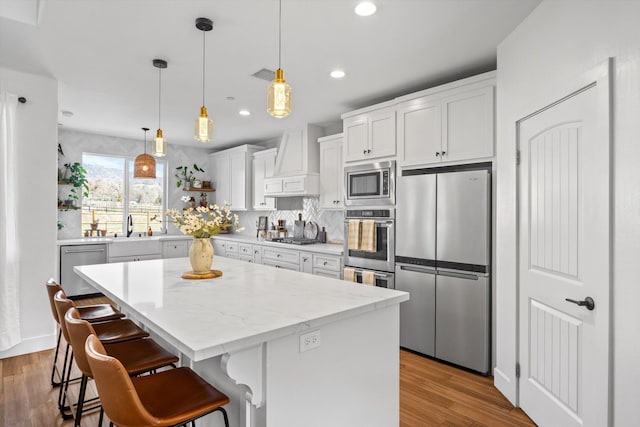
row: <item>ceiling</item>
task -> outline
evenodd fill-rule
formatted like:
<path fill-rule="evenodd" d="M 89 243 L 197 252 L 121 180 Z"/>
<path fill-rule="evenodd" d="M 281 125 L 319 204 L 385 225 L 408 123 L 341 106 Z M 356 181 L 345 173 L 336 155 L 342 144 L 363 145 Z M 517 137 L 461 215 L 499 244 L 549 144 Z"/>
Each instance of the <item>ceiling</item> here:
<path fill-rule="evenodd" d="M 169 67 L 162 71 L 162 128 L 169 143 L 215 148 L 267 140 L 279 136 L 283 130 L 309 123 L 337 127 L 342 113 L 401 95 L 496 68 L 496 46 L 539 4 L 540 0 L 374 0 L 378 13 L 368 17 L 357 16 L 353 10 L 358 0 L 282 0 L 282 67 L 293 94 L 293 113 L 285 119 L 274 119 L 266 113 L 266 92 L 269 82 L 250 76 L 263 68 L 278 68 L 278 0 L 0 0 L 0 65 L 22 71 L 51 76 L 59 81 L 59 110 L 73 112 L 73 117 L 59 116 L 59 122 L 66 128 L 142 140 L 141 127 L 158 128 L 158 69 L 152 66 L 153 58 L 167 59 Z M 206 35 L 206 105 L 214 124 L 214 139 L 206 145 L 193 141 L 193 127 L 202 99 L 202 32 L 195 28 L 196 17 L 208 17 L 214 21 L 214 29 Z M 334 68 L 344 69 L 346 76 L 338 81 L 328 76 Z M 237 113 L 243 107 L 252 113 L 246 118 Z"/>

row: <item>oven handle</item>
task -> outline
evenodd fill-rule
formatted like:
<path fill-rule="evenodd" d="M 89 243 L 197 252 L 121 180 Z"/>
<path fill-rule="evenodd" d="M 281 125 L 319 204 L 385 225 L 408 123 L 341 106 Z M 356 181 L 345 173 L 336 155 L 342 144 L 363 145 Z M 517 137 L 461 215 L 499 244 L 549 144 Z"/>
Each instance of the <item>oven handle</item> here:
<path fill-rule="evenodd" d="M 393 225 L 394 221 L 390 220 L 374 220 L 375 224 L 377 225 L 379 224 L 389 226 Z M 368 219 L 356 218 L 350 218 L 353 219 L 357 219 L 361 221 L 367 220 Z M 345 225 L 348 225 L 349 221 L 349 219 L 346 219 L 344 222 Z"/>
<path fill-rule="evenodd" d="M 376 277 L 385 278 L 385 279 L 390 277 L 391 274 L 389 273 L 384 273 L 374 272 L 374 276 Z M 367 271 L 371 271 L 373 270 L 360 269 L 356 269 L 354 268 L 355 273 L 358 274 L 362 275 L 362 272 Z"/>

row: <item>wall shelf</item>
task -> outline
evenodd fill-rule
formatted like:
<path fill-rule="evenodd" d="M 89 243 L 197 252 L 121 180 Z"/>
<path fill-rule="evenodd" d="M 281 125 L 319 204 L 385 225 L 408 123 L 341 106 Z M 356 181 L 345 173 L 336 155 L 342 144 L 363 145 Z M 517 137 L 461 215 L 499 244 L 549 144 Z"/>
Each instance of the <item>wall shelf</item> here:
<path fill-rule="evenodd" d="M 190 187 L 186 187 L 182 189 L 184 190 L 182 191 L 199 192 L 215 192 L 216 190 L 212 188 L 198 188 Z"/>

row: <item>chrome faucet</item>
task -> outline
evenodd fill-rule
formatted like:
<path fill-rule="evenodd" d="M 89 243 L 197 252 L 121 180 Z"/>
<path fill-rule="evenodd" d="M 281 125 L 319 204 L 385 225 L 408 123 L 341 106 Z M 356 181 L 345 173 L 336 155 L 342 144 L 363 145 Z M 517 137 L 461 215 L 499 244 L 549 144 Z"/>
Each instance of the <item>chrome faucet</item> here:
<path fill-rule="evenodd" d="M 131 237 L 130 236 L 133 232 L 133 223 L 131 214 L 128 215 L 127 224 L 127 237 Z"/>

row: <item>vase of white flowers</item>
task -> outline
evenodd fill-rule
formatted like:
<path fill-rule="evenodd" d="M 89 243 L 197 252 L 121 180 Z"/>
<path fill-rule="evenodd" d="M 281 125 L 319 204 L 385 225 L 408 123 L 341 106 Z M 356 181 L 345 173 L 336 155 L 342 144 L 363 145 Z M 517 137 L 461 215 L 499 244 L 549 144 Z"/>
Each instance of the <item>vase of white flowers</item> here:
<path fill-rule="evenodd" d="M 229 208 L 229 203 L 225 202 L 224 207 L 220 207 L 214 204 L 207 207 L 186 208 L 181 212 L 175 209 L 171 209 L 165 213 L 171 218 L 174 225 L 183 233 L 194 237 L 194 241 L 190 249 L 189 255 L 193 273 L 200 274 L 205 274 L 209 273 L 213 261 L 214 253 L 210 238 L 212 236 L 218 234 L 229 224 L 238 231 L 242 231 L 244 228 L 238 228 L 239 222 L 238 214 L 232 214 Z"/>

